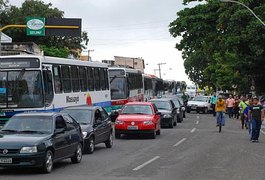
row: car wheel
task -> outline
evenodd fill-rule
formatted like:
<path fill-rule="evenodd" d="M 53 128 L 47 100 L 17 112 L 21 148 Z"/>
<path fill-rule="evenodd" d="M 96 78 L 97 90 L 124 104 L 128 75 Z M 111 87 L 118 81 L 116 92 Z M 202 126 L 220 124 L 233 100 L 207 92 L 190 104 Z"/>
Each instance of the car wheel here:
<path fill-rule="evenodd" d="M 91 136 L 88 142 L 88 146 L 86 150 L 85 151 L 86 153 L 91 154 L 94 152 L 95 147 L 94 138 L 92 137 Z"/>
<path fill-rule="evenodd" d="M 156 131 L 154 130 L 151 134 L 151 139 L 155 139 L 156 137 Z"/>
<path fill-rule="evenodd" d="M 106 148 L 111 148 L 113 145 L 113 135 L 111 131 L 107 141 L 105 141 L 105 144 Z"/>
<path fill-rule="evenodd" d="M 50 173 L 52 171 L 53 167 L 53 154 L 51 150 L 47 150 L 45 155 L 45 159 L 43 164 L 42 167 L 42 172 L 45 173 Z"/>
<path fill-rule="evenodd" d="M 200 113 L 200 111 L 198 110 L 195 112 Z"/>
<path fill-rule="evenodd" d="M 160 129 L 156 131 L 156 135 L 160 135 L 161 133 Z"/>
<path fill-rule="evenodd" d="M 71 159 L 72 163 L 80 163 L 82 159 L 82 145 L 80 142 L 77 147 L 74 155 Z"/>
<path fill-rule="evenodd" d="M 116 139 L 120 139 L 121 138 L 121 134 L 120 133 L 116 133 L 115 131 L 115 137 Z"/>

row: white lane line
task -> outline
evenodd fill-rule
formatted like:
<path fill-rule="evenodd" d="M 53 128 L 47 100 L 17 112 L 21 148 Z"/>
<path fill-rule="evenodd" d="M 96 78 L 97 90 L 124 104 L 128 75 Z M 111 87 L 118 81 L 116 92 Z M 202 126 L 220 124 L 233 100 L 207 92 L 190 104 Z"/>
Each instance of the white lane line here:
<path fill-rule="evenodd" d="M 194 133 L 196 130 L 196 128 L 194 128 L 189 132 Z"/>
<path fill-rule="evenodd" d="M 199 124 L 199 121 L 196 121 L 196 124 Z"/>
<path fill-rule="evenodd" d="M 178 146 L 186 140 L 186 138 L 184 138 L 182 139 L 174 145 L 172 146 L 177 147 Z"/>
<path fill-rule="evenodd" d="M 262 130 L 260 130 L 262 134 L 264 134 L 265 136 L 265 132 Z"/>
<path fill-rule="evenodd" d="M 197 119 L 201 118 L 199 117 L 201 116 L 197 116 Z"/>
<path fill-rule="evenodd" d="M 148 161 L 147 161 L 144 163 L 140 165 L 133 169 L 133 171 L 137 171 L 149 164 L 156 160 L 160 158 L 160 156 L 155 156 L 155 157 L 151 159 Z"/>

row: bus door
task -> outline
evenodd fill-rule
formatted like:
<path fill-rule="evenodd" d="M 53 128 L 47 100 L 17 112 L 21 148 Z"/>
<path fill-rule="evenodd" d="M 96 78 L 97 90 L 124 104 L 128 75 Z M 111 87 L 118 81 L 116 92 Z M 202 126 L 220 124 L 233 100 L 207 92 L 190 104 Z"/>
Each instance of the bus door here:
<path fill-rule="evenodd" d="M 43 70 L 43 83 L 44 93 L 44 97 L 45 107 L 49 107 L 53 104 L 52 103 L 54 97 L 53 84 L 52 78 L 53 80 L 52 71 L 52 65 L 44 65 L 42 66 Z"/>

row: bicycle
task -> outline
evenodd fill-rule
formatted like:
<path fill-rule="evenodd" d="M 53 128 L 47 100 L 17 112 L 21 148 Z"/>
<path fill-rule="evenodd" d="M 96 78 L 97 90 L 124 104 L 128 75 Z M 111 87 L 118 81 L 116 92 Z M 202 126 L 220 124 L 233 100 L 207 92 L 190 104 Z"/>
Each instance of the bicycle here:
<path fill-rule="evenodd" d="M 218 115 L 217 120 L 217 124 L 219 127 L 219 132 L 220 134 L 222 129 L 223 123 L 222 122 L 224 117 L 223 114 L 225 112 L 219 112 Z"/>

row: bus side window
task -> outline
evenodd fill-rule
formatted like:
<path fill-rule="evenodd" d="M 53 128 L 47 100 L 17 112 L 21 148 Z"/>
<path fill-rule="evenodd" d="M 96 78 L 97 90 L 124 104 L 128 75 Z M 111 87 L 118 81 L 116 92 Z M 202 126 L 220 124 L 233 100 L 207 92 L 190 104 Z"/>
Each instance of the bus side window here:
<path fill-rule="evenodd" d="M 81 91 L 83 92 L 87 91 L 87 86 L 88 88 L 87 83 L 87 72 L 85 67 L 79 67 L 79 75 L 80 83 Z"/>
<path fill-rule="evenodd" d="M 60 66 L 53 66 L 53 73 L 54 81 L 55 93 L 62 93 L 62 87 L 61 74 L 61 70 Z"/>
<path fill-rule="evenodd" d="M 105 69 L 105 79 L 106 89 L 109 90 L 109 80 L 108 71 L 109 70 Z"/>
<path fill-rule="evenodd" d="M 105 79 L 104 69 L 102 67 L 100 70 L 100 85 L 101 85 L 100 89 L 102 90 L 106 90 Z"/>
<path fill-rule="evenodd" d="M 62 78 L 63 86 L 63 90 L 65 93 L 70 92 L 71 92 L 72 89 L 70 75 L 70 71 L 68 66 L 62 66 Z"/>
<path fill-rule="evenodd" d="M 94 91 L 94 69 L 90 67 L 86 69 L 89 71 L 87 72 L 88 78 L 87 77 L 88 81 L 88 85 L 89 91 Z"/>
<path fill-rule="evenodd" d="M 48 106 L 51 104 L 54 96 L 53 91 L 52 76 L 52 74 L 50 70 L 43 70 L 44 87 L 45 97 L 45 105 Z"/>
<path fill-rule="evenodd" d="M 98 68 L 94 68 L 94 72 L 95 84 L 95 90 L 98 91 L 100 90 L 100 69 Z"/>
<path fill-rule="evenodd" d="M 78 92 L 80 91 L 80 87 L 78 74 L 78 70 L 77 66 L 71 66 L 71 80 L 73 88 L 73 92 Z"/>

